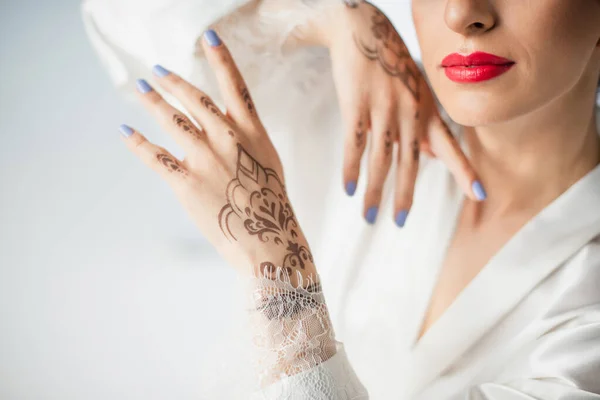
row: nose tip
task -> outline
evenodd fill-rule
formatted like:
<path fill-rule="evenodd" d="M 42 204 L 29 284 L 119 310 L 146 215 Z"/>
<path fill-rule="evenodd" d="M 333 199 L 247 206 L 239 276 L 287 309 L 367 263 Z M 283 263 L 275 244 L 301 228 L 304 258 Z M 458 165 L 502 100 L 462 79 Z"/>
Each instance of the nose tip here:
<path fill-rule="evenodd" d="M 489 30 L 495 26 L 495 16 L 491 5 L 489 1 L 471 0 L 448 0 L 446 6 L 444 18 L 448 27 L 456 32 L 466 36 L 481 33 Z"/>

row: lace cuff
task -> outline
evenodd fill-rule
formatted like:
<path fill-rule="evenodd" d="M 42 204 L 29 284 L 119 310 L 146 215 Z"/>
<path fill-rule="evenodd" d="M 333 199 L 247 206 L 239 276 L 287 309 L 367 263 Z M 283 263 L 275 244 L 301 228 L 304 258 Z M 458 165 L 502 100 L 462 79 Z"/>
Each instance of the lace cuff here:
<path fill-rule="evenodd" d="M 367 393 L 349 363 L 342 343 L 335 340 L 335 336 L 318 276 L 304 279 L 298 270 L 295 275 L 287 273 L 288 268 L 274 267 L 264 270 L 256 276 L 252 275 L 245 279 L 246 290 L 250 295 L 248 313 L 254 350 L 253 359 L 260 387 L 252 399 L 322 399 L 335 400 L 368 399 Z"/>

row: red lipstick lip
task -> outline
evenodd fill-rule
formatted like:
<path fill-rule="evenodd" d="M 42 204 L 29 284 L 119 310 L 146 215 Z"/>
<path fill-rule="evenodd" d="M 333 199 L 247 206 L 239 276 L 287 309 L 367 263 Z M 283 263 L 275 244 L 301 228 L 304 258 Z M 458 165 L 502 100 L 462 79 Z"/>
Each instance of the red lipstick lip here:
<path fill-rule="evenodd" d="M 447 77 L 451 80 L 458 83 L 476 83 L 492 79 L 503 74 L 509 70 L 515 63 L 514 61 L 488 53 L 480 52 L 475 52 L 469 55 L 464 56 L 457 53 L 453 53 L 444 58 L 441 65 Z"/>
<path fill-rule="evenodd" d="M 495 55 L 483 52 L 475 52 L 466 56 L 456 53 L 450 54 L 443 59 L 441 65 L 442 67 L 463 66 L 495 65 L 499 65 L 514 64 L 514 61 Z"/>

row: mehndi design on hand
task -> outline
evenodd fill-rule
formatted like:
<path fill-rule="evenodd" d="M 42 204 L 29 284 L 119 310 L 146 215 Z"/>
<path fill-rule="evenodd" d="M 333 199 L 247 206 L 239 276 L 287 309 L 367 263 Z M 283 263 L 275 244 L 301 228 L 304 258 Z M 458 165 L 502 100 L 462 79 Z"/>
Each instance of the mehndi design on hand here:
<path fill-rule="evenodd" d="M 222 112 L 210 96 L 181 77 L 161 66 L 153 67 L 155 78 L 164 90 L 176 98 L 191 116 L 174 107 L 145 81 L 137 85 L 139 99 L 153 113 L 179 145 L 186 150 L 186 156 L 182 162 L 167 150 L 150 142 L 139 132 L 125 126 L 120 129 L 129 148 L 170 184 L 188 213 L 207 238 L 228 262 L 241 271 L 275 279 L 272 272 L 278 269 L 294 283 L 301 280 L 297 276 L 307 279 L 316 274 L 313 256 L 290 203 L 286 190 L 281 161 L 262 123 L 258 118 L 249 91 L 226 46 L 216 38 L 216 33 L 209 30 L 204 50 L 212 66 L 222 70 L 218 80 L 227 113 Z"/>
<path fill-rule="evenodd" d="M 159 162 L 166 167 L 169 172 L 174 172 L 182 174 L 183 176 L 187 176 L 190 174 L 185 169 L 181 167 L 177 160 L 173 159 L 170 155 L 162 153 L 158 153 L 156 157 Z"/>
<path fill-rule="evenodd" d="M 231 227 L 231 218 L 241 221 L 247 234 L 255 236 L 262 242 L 268 242 L 272 239 L 274 244 L 283 247 L 285 254 L 279 265 L 283 266 L 288 276 L 292 274 L 293 268 L 305 269 L 307 263 L 313 263 L 313 257 L 307 246 L 298 242 L 299 235 L 297 222 L 286 192 L 285 187 L 277 173 L 272 169 L 264 167 L 238 143 L 238 156 L 236 172 L 236 177 L 228 184 L 226 192 L 227 203 L 221 210 L 218 216 L 220 229 L 230 241 L 238 240 Z M 270 262 L 261 263 L 261 269 L 274 265 Z"/>
<path fill-rule="evenodd" d="M 181 114 L 177 113 L 173 115 L 173 120 L 176 124 L 178 126 L 186 132 L 191 133 L 194 137 L 194 138 L 199 140 L 202 139 L 202 132 L 186 117 Z"/>
<path fill-rule="evenodd" d="M 382 12 L 373 7 L 372 24 L 371 31 L 372 35 L 369 38 L 361 37 L 355 32 L 354 39 L 359 50 L 368 58 L 372 60 L 377 60 L 386 72 L 390 75 L 399 78 L 410 92 L 417 102 L 420 96 L 418 79 L 420 75 L 418 70 L 406 46 L 398 34 L 390 21 Z"/>
<path fill-rule="evenodd" d="M 256 115 L 256 112 L 254 104 L 250 94 L 247 88 L 244 85 L 241 90 L 241 96 L 247 107 L 248 112 L 252 115 Z"/>

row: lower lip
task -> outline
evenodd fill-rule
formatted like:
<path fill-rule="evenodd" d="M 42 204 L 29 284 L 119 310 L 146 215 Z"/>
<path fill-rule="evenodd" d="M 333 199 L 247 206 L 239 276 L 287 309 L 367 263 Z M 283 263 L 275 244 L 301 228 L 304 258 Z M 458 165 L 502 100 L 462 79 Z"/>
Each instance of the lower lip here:
<path fill-rule="evenodd" d="M 474 67 L 458 66 L 444 67 L 445 74 L 451 81 L 462 83 L 469 83 L 485 81 L 498 76 L 509 70 L 515 63 L 510 64 L 496 65 L 492 64 L 475 66 Z"/>

